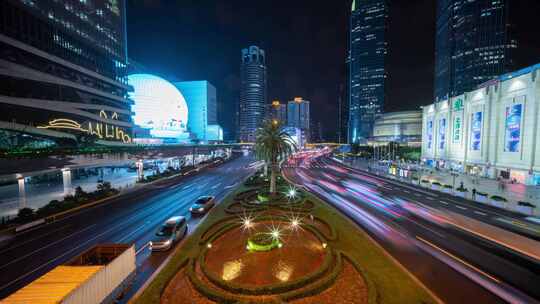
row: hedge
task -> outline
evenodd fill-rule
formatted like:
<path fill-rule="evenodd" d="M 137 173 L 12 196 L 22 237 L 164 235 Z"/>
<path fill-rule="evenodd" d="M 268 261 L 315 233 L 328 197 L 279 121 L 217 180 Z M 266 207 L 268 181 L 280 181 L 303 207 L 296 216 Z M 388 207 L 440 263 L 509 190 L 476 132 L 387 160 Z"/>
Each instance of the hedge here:
<path fill-rule="evenodd" d="M 492 197 L 491 195 L 491 199 L 495 201 L 498 201 L 507 202 L 507 199 L 503 197 L 497 195 L 493 195 Z"/>

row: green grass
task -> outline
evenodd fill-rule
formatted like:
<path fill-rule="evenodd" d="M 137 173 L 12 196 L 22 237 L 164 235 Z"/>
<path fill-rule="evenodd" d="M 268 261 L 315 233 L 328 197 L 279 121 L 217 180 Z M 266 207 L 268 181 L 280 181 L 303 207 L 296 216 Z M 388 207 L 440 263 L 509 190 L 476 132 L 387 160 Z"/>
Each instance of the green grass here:
<path fill-rule="evenodd" d="M 369 237 L 347 218 L 342 215 L 338 210 L 313 196 L 308 194 L 307 197 L 314 202 L 313 216 L 322 218 L 336 229 L 338 238 L 329 241 L 328 245 L 339 251 L 344 252 L 364 277 L 369 287 L 376 290 L 374 302 L 387 304 L 398 303 L 437 303 L 426 290 L 417 284 L 412 278 L 390 259 L 386 255 L 380 247 L 373 243 Z M 235 194 L 252 188 L 253 187 L 240 186 L 234 193 L 225 198 L 222 203 L 217 205 L 208 216 L 174 254 L 169 262 L 144 291 L 141 296 L 134 300 L 134 303 L 159 303 L 161 296 L 167 285 L 179 270 L 186 266 L 190 258 L 196 258 L 199 252 L 199 242 L 206 231 L 222 218 L 230 215 L 225 212 L 225 207 L 232 203 Z"/>

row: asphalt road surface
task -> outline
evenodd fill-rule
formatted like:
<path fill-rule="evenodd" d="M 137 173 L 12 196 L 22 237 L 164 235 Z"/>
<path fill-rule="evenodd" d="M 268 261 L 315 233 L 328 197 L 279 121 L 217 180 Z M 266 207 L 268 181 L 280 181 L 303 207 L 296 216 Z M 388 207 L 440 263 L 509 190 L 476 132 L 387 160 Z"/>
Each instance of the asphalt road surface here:
<path fill-rule="evenodd" d="M 444 224 L 440 217 L 449 207 L 454 212 L 486 222 L 494 219 L 494 215 L 488 210 L 479 211 L 448 200 L 429 191 L 385 179 L 350 168 L 328 157 L 315 155 L 299 158 L 286 164 L 283 171 L 291 181 L 307 189 L 334 206 L 363 228 L 403 266 L 446 303 L 538 303 L 540 292 L 538 285 L 540 281 L 540 266 L 537 260 L 525 256 L 477 236 Z"/>
<path fill-rule="evenodd" d="M 0 249 L 0 299 L 14 292 L 55 267 L 69 260 L 93 246 L 100 243 L 121 243 L 134 244 L 137 252 L 137 274 L 133 285 L 128 295 L 132 294 L 161 264 L 172 250 L 167 252 L 151 253 L 147 245 L 159 226 L 171 216 L 182 215 L 188 217 L 189 233 L 196 227 L 200 219 L 189 214 L 189 207 L 201 195 L 214 195 L 218 203 L 255 169 L 249 166 L 254 160 L 249 157 L 240 157 L 215 167 L 204 168 L 192 175 L 179 177 L 159 182 L 123 195 L 108 202 L 85 210 L 65 219 L 20 235 L 7 246 Z"/>

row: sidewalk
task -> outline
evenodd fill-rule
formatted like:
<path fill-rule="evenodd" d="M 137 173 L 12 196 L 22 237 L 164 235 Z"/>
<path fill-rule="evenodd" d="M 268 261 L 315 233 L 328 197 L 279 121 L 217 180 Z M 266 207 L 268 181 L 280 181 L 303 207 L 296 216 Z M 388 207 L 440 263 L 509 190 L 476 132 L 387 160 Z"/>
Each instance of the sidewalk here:
<path fill-rule="evenodd" d="M 487 193 L 488 197 L 487 201 L 481 203 L 489 204 L 489 197 L 493 195 L 497 195 L 507 199 L 508 203 L 504 205 L 504 209 L 521 213 L 527 215 L 540 216 L 540 186 L 528 186 L 521 184 L 514 184 L 506 183 L 504 190 L 500 189 L 498 181 L 490 179 L 472 176 L 464 174 L 460 174 L 455 179 L 455 188 L 458 188 L 463 181 L 463 187 L 468 189 L 468 192 L 465 192 L 465 198 L 472 200 L 472 188 L 479 192 Z M 420 168 L 419 173 L 419 181 L 428 179 L 431 183 L 436 181 L 442 184 L 453 185 L 453 176 L 447 171 L 437 171 L 433 168 Z M 365 160 L 355 159 L 352 162 L 352 166 L 366 170 L 369 168 L 376 173 L 410 182 L 411 180 L 388 174 L 388 167 L 376 165 Z M 518 206 L 518 201 L 523 201 L 536 205 L 536 209 L 532 210 Z M 423 187 L 431 187 L 431 184 L 419 185 Z M 478 194 L 477 201 L 480 201 Z"/>

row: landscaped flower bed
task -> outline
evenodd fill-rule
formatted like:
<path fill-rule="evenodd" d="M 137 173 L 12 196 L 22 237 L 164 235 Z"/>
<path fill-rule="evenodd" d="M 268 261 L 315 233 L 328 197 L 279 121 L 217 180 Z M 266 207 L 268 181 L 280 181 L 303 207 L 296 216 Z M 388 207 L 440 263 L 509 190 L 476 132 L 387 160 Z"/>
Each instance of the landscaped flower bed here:
<path fill-rule="evenodd" d="M 504 208 L 506 203 L 507 203 L 507 199 L 503 197 L 496 195 L 494 195 L 490 197 L 491 203 L 492 205 L 500 208 Z"/>

